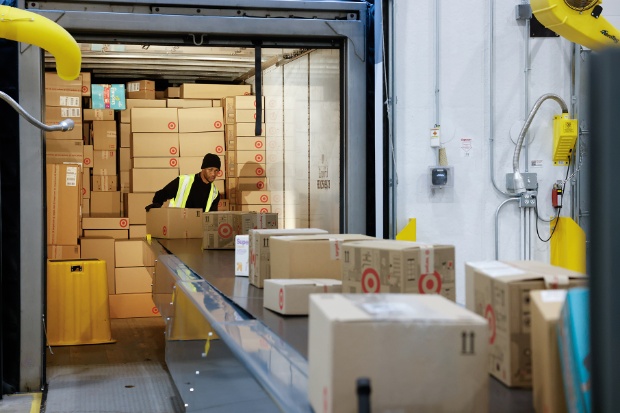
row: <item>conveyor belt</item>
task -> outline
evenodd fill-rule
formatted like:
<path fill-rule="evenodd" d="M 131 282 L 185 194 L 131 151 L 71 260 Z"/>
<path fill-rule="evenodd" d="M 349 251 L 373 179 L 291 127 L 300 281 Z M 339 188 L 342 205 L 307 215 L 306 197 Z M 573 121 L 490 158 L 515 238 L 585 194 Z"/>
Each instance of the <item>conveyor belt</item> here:
<path fill-rule="evenodd" d="M 189 239 L 167 240 L 158 240 L 160 244 L 222 295 L 233 303 L 240 313 L 247 312 L 247 317 L 256 319 L 258 323 L 254 326 L 265 326 L 285 343 L 294 349 L 307 360 L 308 324 L 307 316 L 283 316 L 263 308 L 263 290 L 250 285 L 247 277 L 234 277 L 234 251 L 228 250 L 201 250 L 201 239 Z M 490 405 L 489 412 L 526 413 L 534 412 L 533 407 L 531 390 L 523 389 L 509 389 L 494 379 L 490 377 Z"/>

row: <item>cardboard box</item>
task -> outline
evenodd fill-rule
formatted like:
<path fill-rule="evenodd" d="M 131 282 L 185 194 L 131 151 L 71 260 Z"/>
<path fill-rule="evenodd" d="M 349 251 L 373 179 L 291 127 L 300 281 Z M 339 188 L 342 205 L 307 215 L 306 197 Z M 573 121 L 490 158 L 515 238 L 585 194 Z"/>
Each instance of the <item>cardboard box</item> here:
<path fill-rule="evenodd" d="M 155 99 L 155 82 L 150 80 L 142 80 L 138 81 L 133 81 L 126 84 L 127 97 L 131 99 Z"/>
<path fill-rule="evenodd" d="M 229 147 L 231 146 L 237 151 L 261 151 L 265 152 L 266 144 L 266 138 L 261 136 L 251 137 L 239 136 L 234 138 L 234 142 L 230 143 L 231 142 L 230 138 L 228 141 L 229 143 Z"/>
<path fill-rule="evenodd" d="M 83 111 L 83 121 L 114 121 L 115 117 L 114 116 L 114 110 L 108 109 L 91 109 L 85 108 Z"/>
<path fill-rule="evenodd" d="M 180 93 L 180 97 L 184 99 L 220 99 L 227 96 L 232 96 L 251 95 L 251 85 L 233 85 L 211 84 L 195 84 L 185 83 L 181 85 Z"/>
<path fill-rule="evenodd" d="M 249 276 L 249 235 L 235 235 L 235 276 Z"/>
<path fill-rule="evenodd" d="M 82 198 L 85 198 L 90 199 L 91 189 L 91 184 L 90 169 L 83 169 L 81 183 L 82 181 Z"/>
<path fill-rule="evenodd" d="M 374 240 L 347 243 L 342 246 L 344 258 L 342 262 L 343 282 L 343 293 L 402 293 L 439 294 L 455 302 L 455 246 L 391 240 Z"/>
<path fill-rule="evenodd" d="M 310 294 L 327 293 L 341 293 L 342 289 L 342 284 L 339 280 L 327 279 L 279 279 L 275 280 L 267 279 L 264 284 L 264 294 L 263 303 L 264 307 L 281 314 L 290 315 L 307 315 L 309 311 L 309 300 Z"/>
<path fill-rule="evenodd" d="M 244 123 L 251 123 L 257 121 L 257 111 L 254 109 L 249 110 L 247 109 L 243 109 L 241 110 L 236 110 L 234 116 L 235 122 Z M 260 112 L 262 116 L 261 119 L 264 124 L 265 117 L 265 113 L 264 109 Z"/>
<path fill-rule="evenodd" d="M 116 191 L 91 191 L 91 198 L 90 213 L 91 217 L 119 217 L 121 212 L 120 199 L 120 192 Z M 97 177 L 93 177 L 94 181 Z"/>
<path fill-rule="evenodd" d="M 210 108 L 213 107 L 213 101 L 209 99 L 167 99 L 167 107 L 186 108 L 206 107 Z"/>
<path fill-rule="evenodd" d="M 80 245 L 47 245 L 47 255 L 46 259 L 54 259 L 73 260 L 80 259 Z"/>
<path fill-rule="evenodd" d="M 125 94 L 125 86 L 121 84 L 94 84 L 91 86 L 92 94 L 92 98 L 91 109 L 105 109 L 120 110 L 122 111 L 126 109 Z"/>
<path fill-rule="evenodd" d="M 93 165 L 92 169 L 93 175 L 98 175 L 102 176 L 105 175 L 109 175 L 113 176 L 117 175 L 116 163 L 117 151 L 103 151 L 93 150 Z"/>
<path fill-rule="evenodd" d="M 355 381 L 363 376 L 371 382 L 371 410 L 376 412 L 399 411 L 443 412 L 488 412 L 489 398 L 489 378 L 485 366 L 488 355 L 488 328 L 486 320 L 466 310 L 455 303 L 438 295 L 388 294 L 369 295 L 313 294 L 310 298 L 308 364 L 308 394 L 311 406 L 318 412 L 356 412 L 358 407 Z"/>
<path fill-rule="evenodd" d="M 180 98 L 180 87 L 168 87 L 165 92 L 166 92 L 165 95 L 166 98 Z"/>
<path fill-rule="evenodd" d="M 54 140 L 46 140 L 46 164 L 55 164 L 70 163 L 81 164 L 83 160 L 84 152 L 82 140 Z"/>
<path fill-rule="evenodd" d="M 82 217 L 86 217 L 90 216 L 90 198 L 83 198 L 82 201 L 82 207 L 81 205 L 82 211 Z"/>
<path fill-rule="evenodd" d="M 227 173 L 229 177 L 266 177 L 266 164 L 253 162 L 249 162 L 244 164 L 227 163 Z"/>
<path fill-rule="evenodd" d="M 90 170 L 93 166 L 94 151 L 93 145 L 83 145 L 83 160 L 82 162 L 83 168 L 88 168 L 88 173 L 90 173 Z"/>
<path fill-rule="evenodd" d="M 151 133 L 155 132 L 174 133 L 179 132 L 178 125 L 179 121 L 176 108 L 167 108 L 131 108 L 131 130 L 133 133 L 138 132 L 144 132 Z"/>
<path fill-rule="evenodd" d="M 199 208 L 155 208 L 146 213 L 146 232 L 155 238 L 177 239 L 178 238 L 202 238 L 202 227 L 201 223 L 203 210 Z"/>
<path fill-rule="evenodd" d="M 206 132 L 224 132 L 223 121 L 223 114 L 221 108 L 180 108 L 178 111 L 179 133 Z"/>
<path fill-rule="evenodd" d="M 116 122 L 112 120 L 113 121 L 105 121 L 93 121 L 93 142 L 94 150 L 106 151 L 113 150 L 117 150 L 117 141 Z"/>
<path fill-rule="evenodd" d="M 203 214 L 203 231 L 204 229 L 202 249 L 234 249 L 234 237 L 237 235 L 247 235 L 250 229 L 262 229 L 266 228 L 273 229 L 277 229 L 277 214 L 262 214 L 243 212 L 235 212 L 231 211 L 219 212 L 208 212 Z"/>
<path fill-rule="evenodd" d="M 119 130 L 120 136 L 119 141 L 120 147 L 125 148 L 130 148 L 131 146 L 131 124 L 129 123 L 120 123 L 119 126 Z"/>
<path fill-rule="evenodd" d="M 115 251 L 115 268 L 126 267 L 140 267 L 144 266 L 144 257 L 143 253 L 145 246 L 145 241 L 141 239 L 129 239 L 125 240 L 116 240 L 114 245 Z"/>
<path fill-rule="evenodd" d="M 174 168 L 178 170 L 179 166 L 179 157 L 135 157 L 131 159 L 132 167 L 139 169 L 147 169 L 152 168 L 157 169 Z"/>
<path fill-rule="evenodd" d="M 226 136 L 227 140 L 227 145 L 231 145 L 231 141 L 231 140 L 235 140 L 239 137 L 256 137 L 255 122 L 251 122 L 249 123 L 236 123 L 231 125 L 227 124 L 225 127 Z M 261 129 L 261 132 L 260 136 L 265 137 L 266 135 L 266 126 L 263 122 Z M 231 147 L 227 147 L 227 150 L 234 150 L 237 148 Z M 234 146 L 234 141 L 232 143 Z"/>
<path fill-rule="evenodd" d="M 105 175 L 93 175 L 92 180 L 93 178 L 93 182 L 92 191 L 98 191 L 102 192 L 117 191 L 118 189 L 118 181 L 117 176 Z"/>
<path fill-rule="evenodd" d="M 73 139 L 82 139 L 82 111 L 81 107 L 64 107 L 46 106 L 44 116 L 45 114 L 45 119 L 44 123 L 47 125 L 56 125 L 67 119 L 73 120 L 74 124 L 74 128 L 70 131 L 65 131 L 45 132 L 46 140 L 57 139 L 62 139 L 66 140 Z"/>
<path fill-rule="evenodd" d="M 133 293 L 131 294 L 115 294 L 109 296 L 110 314 L 111 319 L 154 317 L 159 316 L 159 312 L 152 299 L 151 293 Z"/>
<path fill-rule="evenodd" d="M 297 229 L 252 229 L 248 230 L 250 247 L 250 253 L 249 280 L 251 284 L 259 288 L 263 288 L 264 280 L 269 279 L 271 271 L 270 260 L 270 238 L 274 236 L 309 235 L 320 234 L 327 234 L 327 231 L 316 228 L 301 228 Z"/>
<path fill-rule="evenodd" d="M 82 80 L 79 78 L 69 81 L 61 79 L 56 73 L 46 72 L 45 75 L 45 105 L 48 106 L 73 107 L 81 107 L 82 91 Z"/>
<path fill-rule="evenodd" d="M 131 110 L 134 108 L 166 108 L 166 100 L 138 99 L 126 99 L 126 110 L 121 112 L 120 113 L 121 117 L 120 119 L 121 123 L 131 123 Z"/>
<path fill-rule="evenodd" d="M 183 156 L 179 158 L 179 174 L 194 174 L 200 171 L 200 169 L 204 155 L 200 156 L 187 157 Z M 217 174 L 215 179 L 226 179 L 225 166 L 226 165 L 224 156 L 219 156 L 221 161 L 222 168 Z"/>
<path fill-rule="evenodd" d="M 568 412 L 587 413 L 592 413 L 592 398 L 591 394 L 592 384 L 591 374 L 590 323 L 589 289 L 585 288 L 575 288 L 568 291 L 564 305 L 562 309 L 557 331 L 559 338 L 559 348 Z"/>
<path fill-rule="evenodd" d="M 80 215 L 82 195 L 81 172 L 80 166 L 75 164 L 49 164 L 46 166 L 47 192 L 47 244 L 52 245 L 76 245 L 80 231 Z"/>
<path fill-rule="evenodd" d="M 130 184 L 131 192 L 148 192 L 153 193 L 161 189 L 173 180 L 178 177 L 178 170 L 174 168 L 170 168 L 166 169 L 131 169 L 131 182 Z"/>
<path fill-rule="evenodd" d="M 91 73 L 89 72 L 82 72 L 81 71 L 80 76 L 82 80 L 82 95 L 83 97 L 87 96 L 91 96 Z"/>
<path fill-rule="evenodd" d="M 483 316 L 489 320 L 490 335 L 489 340 L 490 346 L 489 373 L 510 387 L 532 387 L 532 373 L 530 324 L 531 314 L 529 294 L 530 290 L 542 290 L 552 288 L 569 288 L 586 284 L 586 275 L 544 263 L 532 261 L 514 261 L 508 262 L 492 261 L 466 262 L 466 302 L 467 308 Z"/>
<path fill-rule="evenodd" d="M 269 205 L 271 201 L 269 191 L 238 191 L 236 199 L 237 204 L 244 205 L 258 204 L 265 205 Z"/>
<path fill-rule="evenodd" d="M 132 133 L 132 140 L 131 155 L 133 158 L 142 157 L 164 157 L 169 158 L 178 156 L 179 152 L 179 134 L 175 133 Z"/>
<path fill-rule="evenodd" d="M 235 206 L 235 210 L 240 211 L 246 212 L 269 213 L 274 212 L 270 204 L 246 204 L 240 205 L 242 204 L 238 204 Z"/>
<path fill-rule="evenodd" d="M 562 413 L 567 412 L 558 345 L 557 326 L 566 296 L 566 290 L 544 290 L 530 292 L 530 300 L 532 304 L 531 319 L 532 378 L 534 408 L 537 413 L 553 412 Z"/>
<path fill-rule="evenodd" d="M 273 237 L 270 241 L 271 279 L 290 278 L 325 278 L 342 280 L 342 268 L 341 255 L 343 244 L 350 241 L 371 240 L 376 238 L 359 234 L 321 234 L 317 235 L 289 236 Z"/>
<path fill-rule="evenodd" d="M 251 110 L 256 111 L 257 104 L 256 100 L 256 96 L 232 96 L 228 97 L 222 98 L 222 105 L 224 112 L 225 120 L 227 124 L 233 124 L 237 122 L 242 122 L 242 120 L 237 120 L 236 115 L 236 110 Z M 263 111 L 265 102 L 264 97 L 262 97 L 262 105 Z"/>
<path fill-rule="evenodd" d="M 229 200 L 220 198 L 220 199 L 218 203 L 218 211 L 228 211 L 229 209 Z"/>
<path fill-rule="evenodd" d="M 129 237 L 130 239 L 134 239 L 138 238 L 143 239 L 146 237 L 147 233 L 146 229 L 146 225 L 132 225 L 134 224 L 130 225 L 129 233 Z"/>
<path fill-rule="evenodd" d="M 119 175 L 120 180 L 119 184 L 119 188 L 121 192 L 122 193 L 126 193 L 130 192 L 131 183 L 130 172 L 131 171 L 121 171 Z"/>
<path fill-rule="evenodd" d="M 115 268 L 115 276 L 116 292 L 117 294 L 138 293 L 151 293 L 152 289 L 152 275 L 153 267 L 130 267 L 126 268 Z"/>
<path fill-rule="evenodd" d="M 123 230 L 127 231 L 129 228 L 129 219 L 124 217 L 84 217 L 82 220 L 82 227 L 85 231 L 93 229 L 108 230 Z M 127 236 L 127 232 L 125 232 L 125 239 Z M 95 235 L 91 233 L 91 237 Z"/>
<path fill-rule="evenodd" d="M 94 258 L 106 261 L 108 288 L 109 293 L 112 294 L 115 292 L 115 278 L 114 274 L 115 262 L 114 239 L 109 237 L 101 237 L 99 238 L 93 237 L 80 238 L 81 252 L 81 258 L 84 259 Z"/>
<path fill-rule="evenodd" d="M 132 169 L 131 149 L 127 147 L 122 147 L 118 149 L 119 165 L 119 172 L 128 172 Z"/>
<path fill-rule="evenodd" d="M 130 219 L 132 225 L 135 224 L 146 225 L 146 212 L 144 208 L 145 207 L 153 202 L 153 198 L 154 192 L 146 192 L 142 193 L 133 193 L 123 194 L 125 200 L 124 205 L 124 215 Z"/>
<path fill-rule="evenodd" d="M 89 238 L 94 238 L 101 237 L 117 239 L 127 239 L 129 238 L 128 234 L 128 230 L 112 229 L 83 229 L 83 236 Z"/>
<path fill-rule="evenodd" d="M 229 157 L 227 159 L 229 163 L 241 164 L 252 163 L 265 163 L 265 150 L 260 150 L 246 151 L 236 150 L 236 151 L 228 153 Z"/>
<path fill-rule="evenodd" d="M 204 157 L 205 154 L 210 153 L 221 155 L 225 155 L 225 141 L 223 132 L 199 132 L 195 133 L 179 133 L 179 144 L 180 156 L 187 157 Z"/>

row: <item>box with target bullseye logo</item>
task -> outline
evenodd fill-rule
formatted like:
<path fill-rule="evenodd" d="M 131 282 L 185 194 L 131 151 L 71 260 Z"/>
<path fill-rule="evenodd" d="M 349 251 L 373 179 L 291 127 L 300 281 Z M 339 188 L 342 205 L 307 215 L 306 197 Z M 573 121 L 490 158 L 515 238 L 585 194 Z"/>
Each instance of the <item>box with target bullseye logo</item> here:
<path fill-rule="evenodd" d="M 236 235 L 247 235 L 250 229 L 276 229 L 278 222 L 278 215 L 273 213 L 263 213 L 232 211 L 221 211 L 216 212 L 209 212 L 203 213 L 203 236 L 202 249 L 234 249 L 235 245 L 234 241 Z"/>
<path fill-rule="evenodd" d="M 351 242 L 343 245 L 343 293 L 406 293 L 439 294 L 455 302 L 455 247 L 450 245 L 428 244 L 416 242 L 387 240 Z"/>
<path fill-rule="evenodd" d="M 265 280 L 270 278 L 271 269 L 270 264 L 270 238 L 276 236 L 310 235 L 321 234 L 328 234 L 326 230 L 315 228 L 301 228 L 297 229 L 251 229 L 249 232 L 249 251 L 250 255 L 249 270 L 249 280 L 251 284 L 259 288 L 263 288 L 263 284 Z"/>
<path fill-rule="evenodd" d="M 587 281 L 587 276 L 578 272 L 536 261 L 483 261 L 483 262 L 466 262 L 466 307 L 489 320 L 490 333 L 489 338 L 490 349 L 488 364 L 489 373 L 510 387 L 532 387 L 532 361 L 531 330 L 532 307 L 530 303 L 530 290 L 565 289 L 585 285 Z"/>
<path fill-rule="evenodd" d="M 203 211 L 201 208 L 167 208 L 152 208 L 146 214 L 146 232 L 155 238 L 175 239 L 182 238 L 202 238 L 202 230 L 201 223 Z"/>
<path fill-rule="evenodd" d="M 485 319 L 438 295 L 404 294 L 311 294 L 310 298 L 308 332 L 308 398 L 314 411 L 324 413 L 357 412 L 356 380 L 360 378 L 369 378 L 371 391 L 371 411 L 376 412 L 456 412 L 487 413 L 489 405 L 489 379 L 485 363 L 488 357 L 488 327 Z"/>
<path fill-rule="evenodd" d="M 326 279 L 269 279 L 264 282 L 263 306 L 278 313 L 288 315 L 307 315 L 309 310 L 309 300 L 310 294 L 325 293 L 340 293 L 342 289 L 342 284 L 340 280 Z"/>

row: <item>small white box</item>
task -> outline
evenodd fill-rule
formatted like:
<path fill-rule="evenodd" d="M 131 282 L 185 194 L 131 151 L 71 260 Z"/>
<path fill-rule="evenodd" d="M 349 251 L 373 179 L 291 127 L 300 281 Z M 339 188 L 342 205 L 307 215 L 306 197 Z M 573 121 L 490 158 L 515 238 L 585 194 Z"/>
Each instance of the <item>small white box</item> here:
<path fill-rule="evenodd" d="M 235 276 L 242 276 L 249 277 L 249 235 L 235 235 Z"/>
<path fill-rule="evenodd" d="M 328 279 L 268 279 L 264 281 L 264 295 L 263 303 L 264 307 L 282 314 L 293 315 L 307 315 L 309 310 L 309 298 L 310 294 L 319 293 L 340 293 L 342 290 L 342 282 L 338 280 Z"/>

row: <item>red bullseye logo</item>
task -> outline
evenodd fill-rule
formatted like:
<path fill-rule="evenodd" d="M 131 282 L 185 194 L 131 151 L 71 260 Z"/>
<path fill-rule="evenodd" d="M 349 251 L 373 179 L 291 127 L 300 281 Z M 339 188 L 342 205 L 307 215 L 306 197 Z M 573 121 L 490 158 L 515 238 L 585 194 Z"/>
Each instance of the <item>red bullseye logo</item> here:
<path fill-rule="evenodd" d="M 85 195 L 87 191 L 86 192 L 86 188 L 82 188 L 82 194 Z"/>
<path fill-rule="evenodd" d="M 250 93 L 248 92 L 244 92 L 244 95 L 250 95 Z"/>
<path fill-rule="evenodd" d="M 159 312 L 158 308 L 154 306 L 153 308 L 152 306 L 152 310 L 151 310 L 153 314 L 159 314 Z"/>
<path fill-rule="evenodd" d="M 490 304 L 488 304 L 485 310 L 485 314 L 484 315 L 487 320 L 488 320 L 490 333 L 489 342 L 490 344 L 494 344 L 494 342 L 496 338 L 496 319 L 493 308 Z"/>
<path fill-rule="evenodd" d="M 220 129 L 222 126 L 222 122 L 220 121 L 216 121 L 214 122 L 214 126 L 216 129 Z"/>
<path fill-rule="evenodd" d="M 222 223 L 218 228 L 218 233 L 220 237 L 225 239 L 231 237 L 233 233 L 233 230 L 231 225 L 227 223 Z"/>
<path fill-rule="evenodd" d="M 254 119 L 258 118 L 257 117 L 257 115 L 255 112 L 254 114 Z"/>
<path fill-rule="evenodd" d="M 256 171 L 256 175 L 258 176 L 262 176 L 264 172 L 262 168 L 257 168 Z"/>
<path fill-rule="evenodd" d="M 178 163 L 177 159 L 173 158 L 171 158 L 169 162 L 169 164 L 171 167 L 175 167 L 179 164 Z"/>
<path fill-rule="evenodd" d="M 280 310 L 283 310 L 284 304 L 284 295 L 283 288 L 280 288 L 279 293 L 279 306 Z"/>
<path fill-rule="evenodd" d="M 126 219 L 121 219 L 119 222 L 119 226 L 122 228 L 126 228 L 128 225 L 128 220 Z"/>
<path fill-rule="evenodd" d="M 170 122 L 168 123 L 168 127 L 171 131 L 172 130 L 176 129 L 176 123 L 174 122 Z"/>
<path fill-rule="evenodd" d="M 372 268 L 368 268 L 363 272 L 361 282 L 362 280 L 362 291 L 366 293 L 376 293 L 380 292 L 380 281 L 378 273 Z"/>
<path fill-rule="evenodd" d="M 222 177 L 223 175 L 223 171 L 221 170 L 219 170 L 216 175 L 218 177 Z"/>
<path fill-rule="evenodd" d="M 162 228 L 162 232 L 165 237 L 167 234 L 167 226 L 163 226 Z"/>
<path fill-rule="evenodd" d="M 263 157 L 262 154 L 258 154 L 255 156 L 255 160 L 258 162 L 262 162 L 263 161 Z"/>
<path fill-rule="evenodd" d="M 262 141 L 259 140 L 255 142 L 255 146 L 258 150 L 259 149 L 263 147 L 263 145 Z"/>
<path fill-rule="evenodd" d="M 171 153 L 169 154 L 176 155 L 178 153 L 178 149 L 175 147 L 170 147 L 169 152 Z"/>
<path fill-rule="evenodd" d="M 82 93 L 87 93 L 88 91 L 88 87 L 86 86 L 82 86 Z"/>
<path fill-rule="evenodd" d="M 263 203 L 267 203 L 268 201 L 268 196 L 264 194 L 260 196 L 260 201 Z"/>
<path fill-rule="evenodd" d="M 84 158 L 84 164 L 86 165 L 90 165 L 91 163 L 91 159 L 89 158 Z"/>
<path fill-rule="evenodd" d="M 258 106 L 257 105 L 257 103 L 255 99 L 253 105 L 254 103 L 254 107 Z"/>
<path fill-rule="evenodd" d="M 257 189 L 261 190 L 262 189 L 263 189 L 265 185 L 264 186 L 264 182 L 260 181 L 256 184 Z"/>
<path fill-rule="evenodd" d="M 223 153 L 224 149 L 222 146 L 217 146 L 215 150 L 217 154 L 218 153 Z"/>
<path fill-rule="evenodd" d="M 267 210 L 269 209 L 264 207 L 260 209 L 260 213 L 266 213 L 270 212 Z"/>
<path fill-rule="evenodd" d="M 422 274 L 419 279 L 418 284 L 418 289 L 419 293 L 423 294 L 427 294 L 440 293 L 442 284 L 440 275 L 436 270 L 434 273 L 428 274 Z"/>

